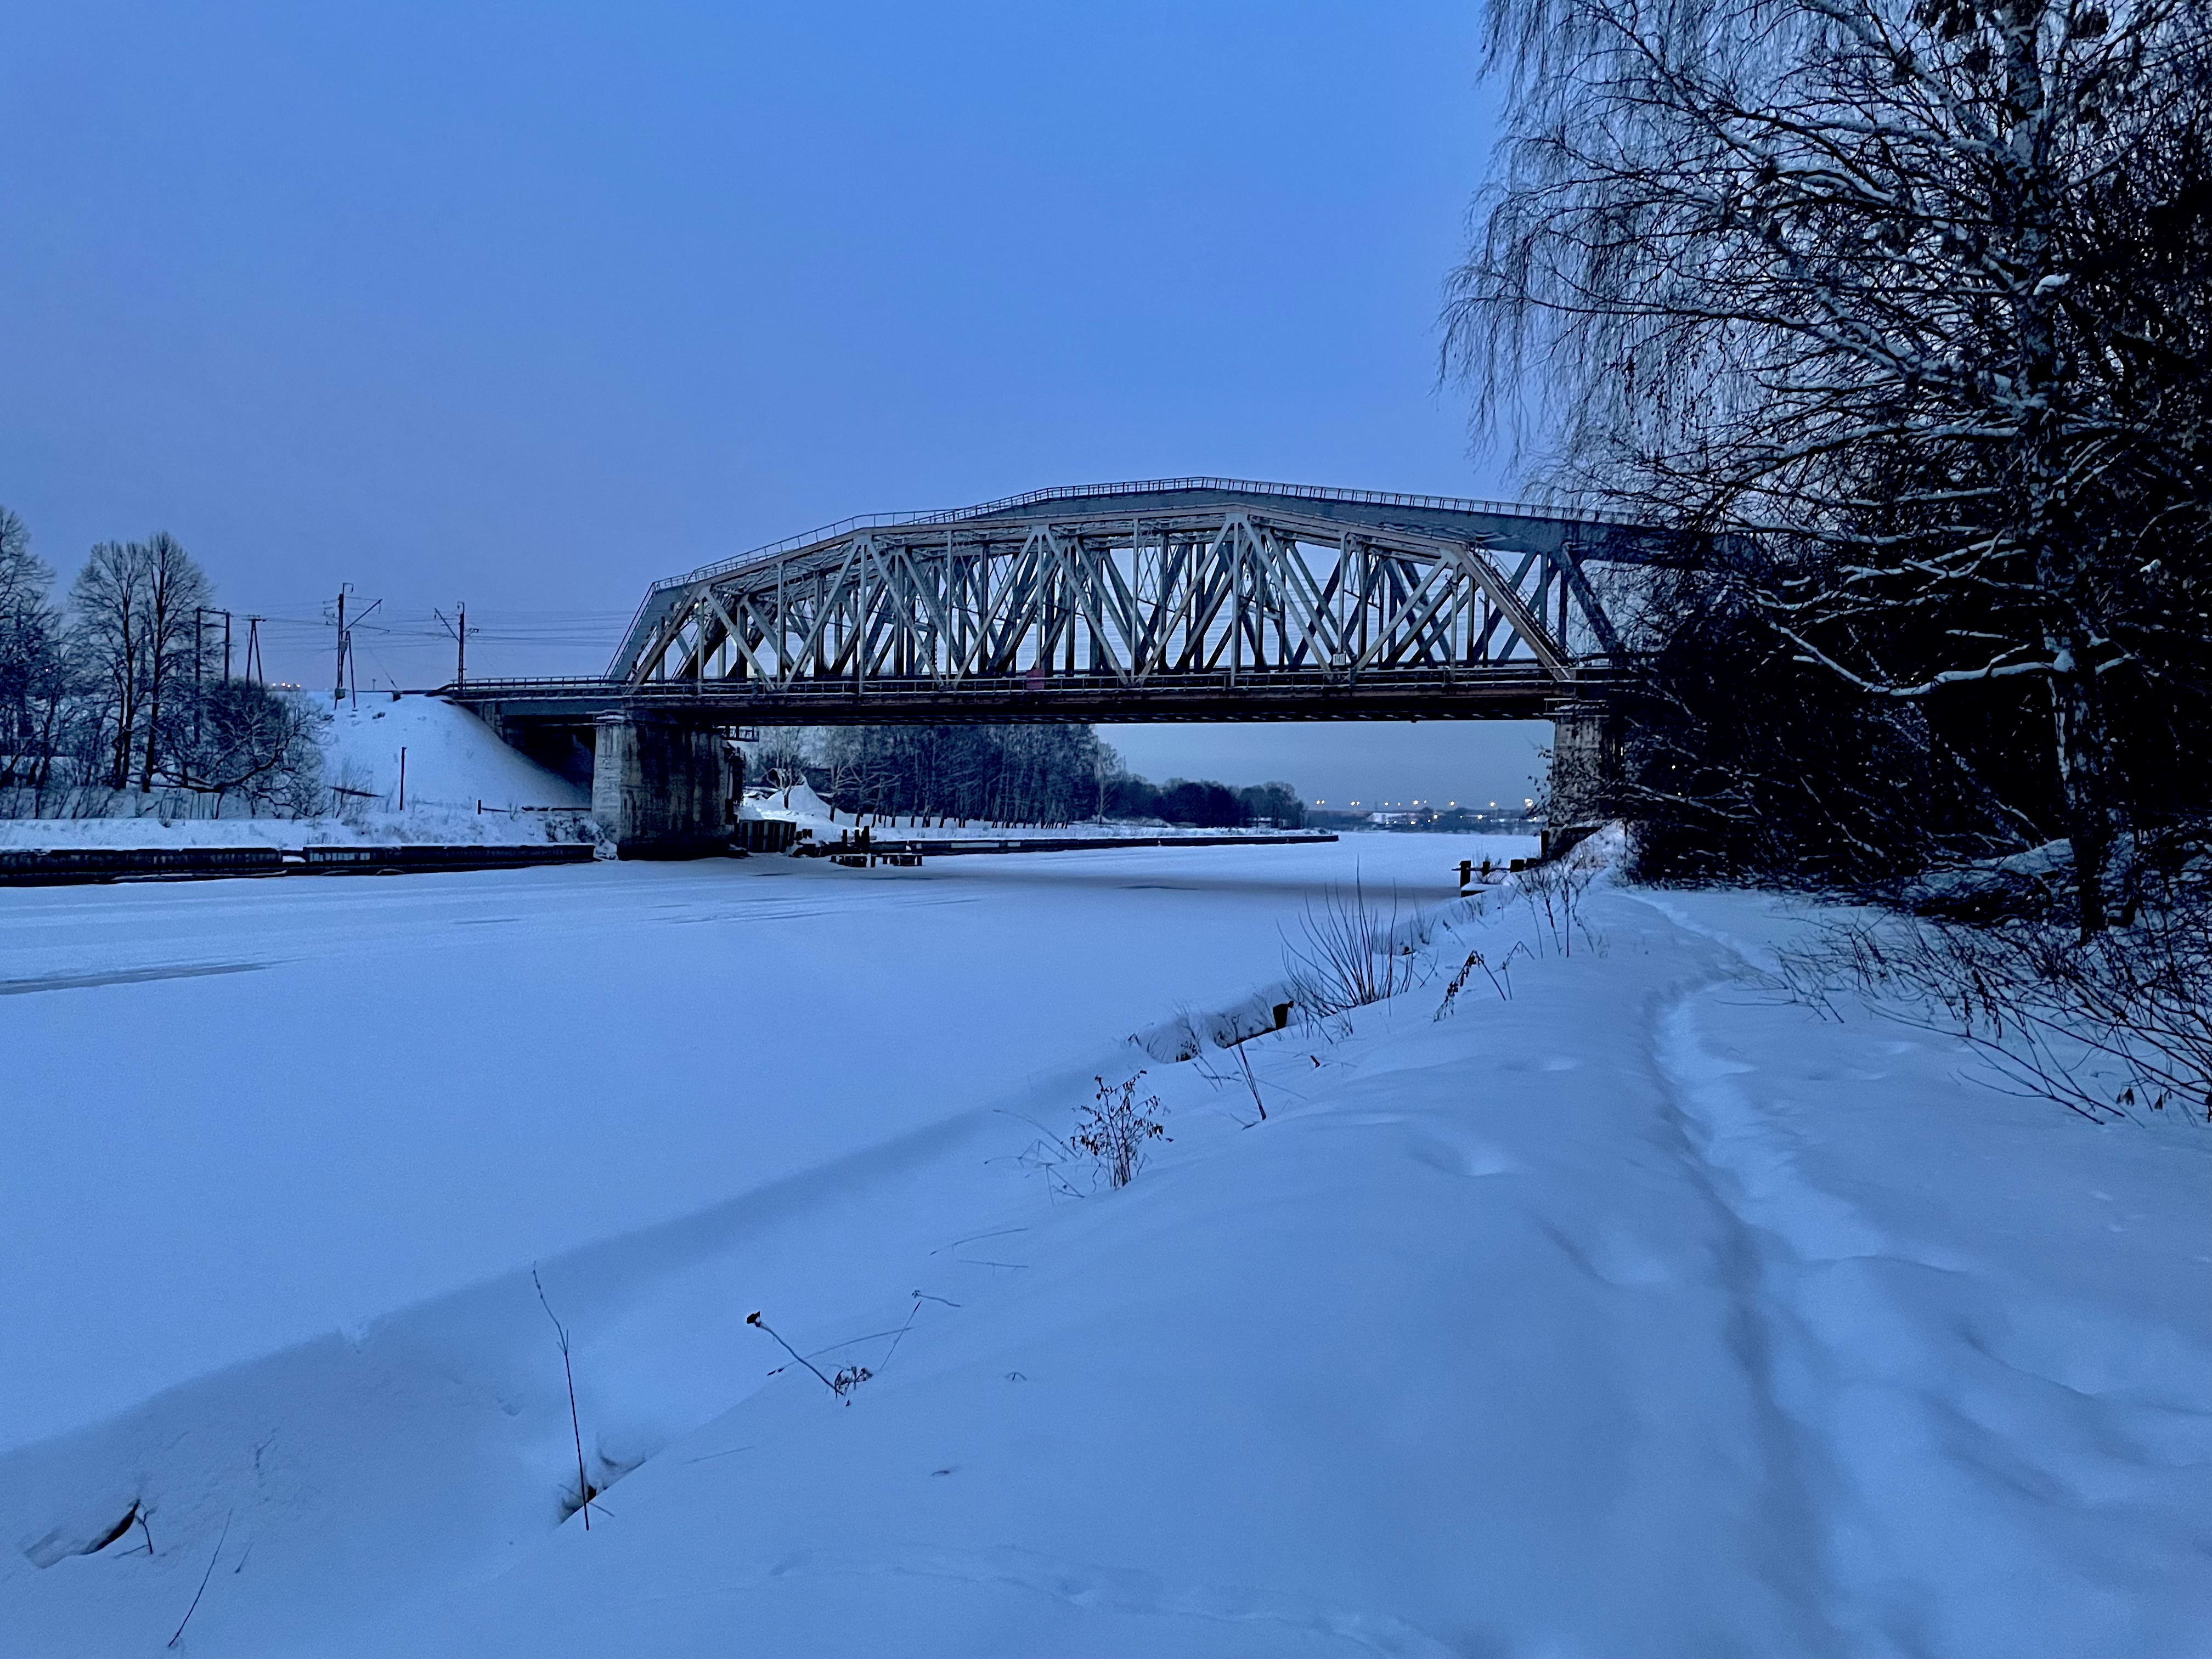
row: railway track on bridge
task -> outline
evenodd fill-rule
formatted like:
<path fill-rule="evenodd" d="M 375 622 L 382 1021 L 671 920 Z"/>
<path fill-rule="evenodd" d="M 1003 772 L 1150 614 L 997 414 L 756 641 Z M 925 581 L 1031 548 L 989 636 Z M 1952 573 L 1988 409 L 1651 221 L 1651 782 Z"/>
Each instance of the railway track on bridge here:
<path fill-rule="evenodd" d="M 951 677 L 915 675 L 778 683 L 748 678 L 628 680 L 604 678 L 503 679 L 440 687 L 434 694 L 466 703 L 495 724 L 532 721 L 582 725 L 611 714 L 703 726 L 1089 722 L 1149 722 L 1552 718 L 1614 696 L 1625 677 L 1612 665 L 1583 666 L 1562 677 L 1502 664 L 1449 670 L 1380 671 L 1351 677 L 1306 672 L 1158 674 L 1137 682 L 1102 672 Z"/>

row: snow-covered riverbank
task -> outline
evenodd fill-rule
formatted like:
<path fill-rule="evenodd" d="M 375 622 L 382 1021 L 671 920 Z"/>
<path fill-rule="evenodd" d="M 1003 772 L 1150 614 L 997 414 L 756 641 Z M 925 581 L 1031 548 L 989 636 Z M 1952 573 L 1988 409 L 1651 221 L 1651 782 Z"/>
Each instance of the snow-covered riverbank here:
<path fill-rule="evenodd" d="M 1026 856 L 862 873 L 778 860 L 323 885 L 0 895 L 0 1014 L 18 1102 L 0 1133 L 4 1319 L 36 1361 L 0 1370 L 14 1452 L 0 1459 L 0 1647 L 48 1655 L 160 1653 L 215 1563 L 178 1651 L 233 1654 L 2177 1654 L 2204 1651 L 2212 1270 L 2203 1222 L 2212 1148 L 2184 1125 L 2106 1127 L 1979 1086 L 1955 1045 L 1856 1012 L 1836 1025 L 1759 988 L 1755 969 L 1797 913 L 1762 896 L 1597 891 L 1571 959 L 1525 908 L 1449 902 L 1468 838 L 1402 836 L 1314 847 Z M 1352 874 L 1443 908 L 1425 981 L 1390 1002 L 1246 1044 L 1266 1122 L 1233 1056 L 1163 1064 L 1126 1039 L 1168 1018 L 1228 1006 L 1281 973 L 1279 930 Z M 1143 1071 L 1171 1136 L 1131 1188 L 1072 1200 L 1036 1153 L 1096 1086 Z M 574 1343 L 586 1454 L 606 1513 L 560 1520 L 575 1459 L 558 1354 L 528 1272 L 532 1260 Z M 754 1310 L 822 1366 L 872 1370 L 844 1405 L 745 1320 Z M 1476 973 L 1439 1021 L 1447 979 L 1473 951 L 1510 979 Z M 79 1555 L 137 1504 L 151 1534 Z"/>
<path fill-rule="evenodd" d="M 173 789 L 78 804 L 82 811 L 98 805 L 112 816 L 0 818 L 0 848 L 40 848 L 339 845 L 388 844 L 526 844 L 590 838 L 588 793 L 509 747 L 470 711 L 433 697 L 370 695 L 337 703 L 320 693 L 313 698 L 331 718 L 322 729 L 323 781 L 344 810 L 308 818 L 243 816 L 244 804 Z"/>

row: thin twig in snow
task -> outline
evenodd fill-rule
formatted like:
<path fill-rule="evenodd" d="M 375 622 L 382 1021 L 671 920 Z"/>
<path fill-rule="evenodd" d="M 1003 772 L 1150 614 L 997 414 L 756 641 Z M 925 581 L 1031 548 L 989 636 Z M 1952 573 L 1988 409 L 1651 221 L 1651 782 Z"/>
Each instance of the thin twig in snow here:
<path fill-rule="evenodd" d="M 227 1513 L 225 1523 L 216 1550 L 213 1553 L 201 1583 L 182 1620 L 166 1645 L 169 1649 L 176 1649 L 186 1626 L 199 1604 L 227 1539 L 233 1516 Z"/>
<path fill-rule="evenodd" d="M 583 1510 L 585 1530 L 590 1530 L 592 1504 L 597 1494 L 587 1480 L 580 1440 L 580 1425 L 574 1384 L 570 1339 L 567 1329 L 550 1308 L 534 1263 L 532 1274 L 538 1298 L 556 1329 L 559 1349 L 564 1364 L 579 1477 L 579 1507 Z"/>
<path fill-rule="evenodd" d="M 769 1334 L 794 1359 L 803 1365 L 840 1400 L 848 1401 L 850 1391 L 873 1374 L 863 1367 L 839 1370 L 837 1381 L 833 1381 L 765 1322 L 758 1310 L 747 1316 L 746 1322 Z"/>

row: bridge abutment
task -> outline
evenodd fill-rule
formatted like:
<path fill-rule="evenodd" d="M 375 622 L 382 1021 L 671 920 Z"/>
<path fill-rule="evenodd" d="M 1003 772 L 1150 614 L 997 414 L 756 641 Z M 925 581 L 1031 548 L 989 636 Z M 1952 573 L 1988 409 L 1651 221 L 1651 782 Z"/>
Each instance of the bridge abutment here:
<path fill-rule="evenodd" d="M 595 723 L 592 787 L 593 818 L 624 858 L 681 858 L 709 855 L 726 849 L 731 805 L 742 789 L 742 769 L 720 732 L 619 714 L 602 715 Z"/>

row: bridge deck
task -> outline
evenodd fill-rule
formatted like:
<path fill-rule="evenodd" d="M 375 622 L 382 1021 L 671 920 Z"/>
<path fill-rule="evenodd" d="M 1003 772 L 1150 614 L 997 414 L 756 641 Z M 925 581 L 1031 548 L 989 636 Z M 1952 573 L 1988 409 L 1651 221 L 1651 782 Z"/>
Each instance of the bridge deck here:
<path fill-rule="evenodd" d="M 1348 683 L 1323 673 L 1270 671 L 1234 682 L 1225 673 L 1163 676 L 1138 685 L 1085 673 L 969 678 L 949 684 L 922 678 L 771 684 L 746 680 L 510 679 L 443 687 L 436 694 L 471 707 L 493 722 L 584 725 L 602 714 L 620 713 L 692 726 L 909 724 L 1378 720 L 1545 719 L 1607 698 L 1618 683 L 1615 674 L 1584 670 L 1565 681 L 1522 665 L 1457 672 L 1380 672 Z"/>

